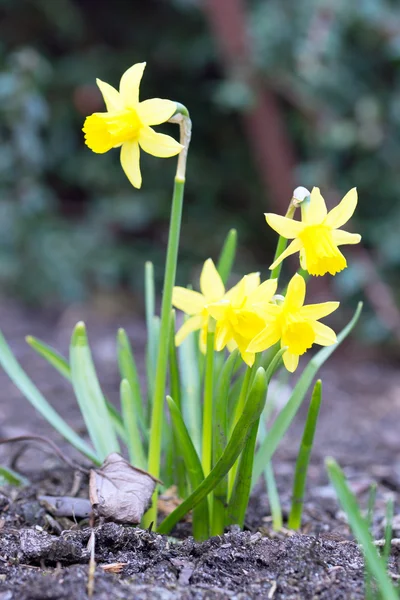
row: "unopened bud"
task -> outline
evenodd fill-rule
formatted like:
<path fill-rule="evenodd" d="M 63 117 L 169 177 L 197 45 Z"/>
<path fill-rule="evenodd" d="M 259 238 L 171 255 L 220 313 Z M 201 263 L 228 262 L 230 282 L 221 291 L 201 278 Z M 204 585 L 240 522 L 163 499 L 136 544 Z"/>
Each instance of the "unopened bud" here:
<path fill-rule="evenodd" d="M 292 200 L 293 204 L 297 206 L 298 205 L 302 203 L 309 195 L 310 197 L 310 191 L 306 188 L 302 186 L 299 186 L 294 190 Z"/>

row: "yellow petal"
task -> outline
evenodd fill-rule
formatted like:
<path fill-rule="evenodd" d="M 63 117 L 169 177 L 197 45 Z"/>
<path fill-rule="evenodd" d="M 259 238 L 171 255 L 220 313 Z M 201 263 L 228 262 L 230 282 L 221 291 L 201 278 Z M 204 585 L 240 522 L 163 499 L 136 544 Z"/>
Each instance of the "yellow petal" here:
<path fill-rule="evenodd" d="M 327 210 L 325 202 L 322 196 L 318 187 L 314 187 L 310 195 L 310 200 L 309 204 L 306 208 L 305 213 L 305 221 L 308 225 L 313 224 L 321 224 L 327 215 Z"/>
<path fill-rule="evenodd" d="M 202 354 L 204 355 L 206 354 L 207 346 L 207 341 L 208 323 L 208 319 L 204 319 L 204 323 L 201 329 L 199 337 L 199 348 Z"/>
<path fill-rule="evenodd" d="M 139 101 L 139 92 L 140 84 L 146 64 L 145 62 L 141 63 L 138 63 L 129 68 L 122 76 L 120 82 L 120 94 L 125 107 L 132 108 L 136 108 Z"/>
<path fill-rule="evenodd" d="M 205 299 L 201 293 L 178 286 L 173 287 L 172 305 L 189 315 L 193 315 L 201 313 L 205 305 Z"/>
<path fill-rule="evenodd" d="M 138 140 L 141 147 L 144 151 L 154 156 L 166 158 L 176 155 L 182 150 L 183 146 L 170 136 L 156 132 L 148 126 L 143 126 L 139 132 Z"/>
<path fill-rule="evenodd" d="M 276 291 L 278 283 L 277 279 L 270 279 L 265 281 L 260 285 L 252 292 L 250 293 L 246 302 L 246 306 L 250 307 L 255 304 L 257 305 L 270 302 Z"/>
<path fill-rule="evenodd" d="M 175 342 L 176 346 L 179 346 L 189 334 L 202 328 L 205 319 L 201 316 L 193 316 L 188 319 L 181 327 L 178 331 L 175 337 Z"/>
<path fill-rule="evenodd" d="M 288 351 L 285 351 L 283 355 L 283 361 L 285 366 L 288 371 L 292 373 L 297 369 L 299 361 L 299 356 Z"/>
<path fill-rule="evenodd" d="M 217 302 L 225 295 L 225 287 L 212 259 L 207 259 L 204 264 L 200 277 L 200 287 L 201 291 L 207 300 L 207 302 Z"/>
<path fill-rule="evenodd" d="M 301 248 L 299 256 L 300 260 L 300 265 L 302 269 L 306 271 L 308 270 L 307 267 L 306 256 L 305 249 L 303 248 Z"/>
<path fill-rule="evenodd" d="M 232 339 L 232 330 L 228 322 L 225 321 L 220 325 L 217 324 L 216 330 L 215 341 L 215 351 L 222 351 L 230 340 Z"/>
<path fill-rule="evenodd" d="M 354 212 L 357 205 L 357 191 L 355 187 L 348 192 L 339 204 L 329 212 L 325 220 L 325 224 L 330 227 L 334 229 L 338 229 L 349 220 L 352 216 Z"/>
<path fill-rule="evenodd" d="M 85 135 L 85 143 L 94 153 L 104 153 L 110 150 L 114 145 L 114 140 L 108 129 L 106 118 L 107 113 L 94 113 L 86 118 L 82 130 Z"/>
<path fill-rule="evenodd" d="M 306 285 L 303 277 L 299 274 L 295 274 L 290 281 L 288 285 L 287 292 L 285 298 L 284 305 L 290 310 L 298 310 L 303 306 L 305 297 L 306 289 Z"/>
<path fill-rule="evenodd" d="M 123 102 L 121 97 L 118 91 L 114 87 L 107 83 L 97 78 L 96 82 L 101 92 L 108 111 L 110 112 L 115 111 L 119 111 L 123 109 Z"/>
<path fill-rule="evenodd" d="M 232 352 L 238 347 L 236 341 L 233 339 L 227 343 L 227 347 L 230 353 L 231 352 Z"/>
<path fill-rule="evenodd" d="M 337 341 L 336 333 L 329 327 L 319 322 L 315 322 L 312 326 L 316 335 L 315 342 L 316 343 L 322 346 L 329 346 L 335 344 Z"/>
<path fill-rule="evenodd" d="M 303 306 L 300 310 L 299 317 L 314 320 L 318 320 L 327 316 L 333 312 L 338 308 L 340 304 L 339 302 L 332 301 L 328 302 Z"/>
<path fill-rule="evenodd" d="M 157 98 L 153 98 L 140 102 L 136 109 L 139 117 L 142 123 L 149 126 L 163 123 L 169 120 L 172 115 L 176 112 L 176 103 L 169 100 Z"/>
<path fill-rule="evenodd" d="M 279 265 L 284 259 L 293 254 L 294 254 L 302 249 L 302 241 L 298 238 L 296 238 L 290 243 L 286 249 L 278 258 L 269 268 L 270 270 L 275 269 L 275 267 Z"/>
<path fill-rule="evenodd" d="M 354 244 L 358 244 L 361 240 L 361 235 L 347 232 L 343 230 L 337 229 L 332 231 L 332 236 L 333 240 L 337 246 L 341 245 Z"/>
<path fill-rule="evenodd" d="M 247 351 L 241 351 L 241 356 L 244 362 L 250 367 L 252 367 L 254 363 L 255 359 L 255 353 L 251 353 Z"/>
<path fill-rule="evenodd" d="M 225 299 L 231 302 L 232 306 L 237 307 L 241 307 L 243 303 L 247 296 L 257 289 L 260 284 L 260 274 L 257 272 L 246 275 L 242 278 L 238 283 L 225 294 Z"/>
<path fill-rule="evenodd" d="M 251 341 L 247 348 L 247 352 L 261 352 L 269 348 L 275 344 L 280 338 L 280 333 L 278 328 L 274 323 L 270 323 Z"/>
<path fill-rule="evenodd" d="M 137 142 L 127 142 L 122 145 L 120 158 L 122 167 L 129 180 L 134 187 L 140 188 L 142 183 L 142 179 L 140 169 L 140 153 L 139 146 Z"/>
<path fill-rule="evenodd" d="M 300 222 L 278 215 L 271 213 L 265 213 L 265 217 L 267 222 L 270 227 L 283 237 L 290 239 L 296 238 L 301 232 L 305 225 Z"/>
<path fill-rule="evenodd" d="M 205 307 L 209 315 L 212 316 L 215 320 L 220 321 L 225 319 L 227 311 L 231 306 L 230 302 L 224 299 L 216 303 L 207 304 Z"/>

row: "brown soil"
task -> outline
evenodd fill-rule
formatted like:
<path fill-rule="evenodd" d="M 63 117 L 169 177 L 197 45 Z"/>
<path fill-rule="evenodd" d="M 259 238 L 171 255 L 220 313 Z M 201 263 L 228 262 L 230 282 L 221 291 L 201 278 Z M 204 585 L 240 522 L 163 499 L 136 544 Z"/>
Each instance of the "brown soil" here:
<path fill-rule="evenodd" d="M 344 468 L 354 490 L 364 507 L 370 483 L 377 480 L 378 492 L 373 529 L 376 538 L 382 538 L 385 500 L 391 493 L 397 502 L 400 488 L 400 439 L 398 435 L 400 412 L 400 371 L 367 358 L 356 362 L 354 349 L 348 347 L 345 356 L 330 363 L 323 369 L 324 397 L 310 469 L 302 533 L 293 535 L 285 531 L 277 535 L 272 530 L 268 501 L 263 484 L 259 485 L 249 508 L 245 533 L 234 528 L 222 536 L 197 544 L 190 538 L 176 539 L 110 523 L 95 526 L 95 574 L 93 599 L 181 599 L 264 598 L 285 599 L 306 598 L 347 599 L 364 597 L 364 570 L 362 556 L 350 533 L 326 476 L 322 460 L 328 455 L 334 456 Z M 30 478 L 32 485 L 24 489 L 2 489 L 0 496 L 0 600 L 78 600 L 88 598 L 89 560 L 88 543 L 91 531 L 88 523 L 53 517 L 38 503 L 37 494 L 70 494 L 74 486 L 83 497 L 88 493 L 85 479 L 77 486 L 73 474 L 48 451 L 38 447 L 20 446 L 0 447 L 0 464 L 11 464 Z M 66 352 L 72 326 L 85 314 L 81 306 L 51 321 L 4 303 L 0 307 L 0 323 L 18 358 L 46 396 L 77 431 L 82 431 L 82 424 L 71 389 L 61 378 L 25 345 L 24 336 L 30 332 Z M 89 335 L 95 349 L 95 359 L 108 397 L 115 397 L 118 384 L 114 347 L 117 326 L 126 326 L 138 358 L 143 356 L 144 334 L 142 325 L 126 319 L 91 315 L 87 320 Z M 4 373 L 0 373 L 0 438 L 30 433 L 49 435 L 69 456 L 77 456 L 28 404 Z M 304 407 L 273 460 L 285 517 L 289 509 L 293 467 L 304 421 Z M 399 575 L 397 549 L 394 545 L 389 569 L 395 578 Z M 106 572 L 103 566 L 121 562 L 120 573 Z M 400 522 L 395 507 L 394 536 L 400 536 Z"/>

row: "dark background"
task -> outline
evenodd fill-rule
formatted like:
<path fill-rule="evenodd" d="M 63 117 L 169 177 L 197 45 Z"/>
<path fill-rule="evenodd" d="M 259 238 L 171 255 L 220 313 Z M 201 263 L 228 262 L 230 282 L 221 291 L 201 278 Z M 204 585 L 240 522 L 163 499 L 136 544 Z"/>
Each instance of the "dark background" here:
<path fill-rule="evenodd" d="M 284 213 L 294 187 L 319 185 L 331 208 L 350 187 L 358 186 L 360 203 L 349 228 L 364 235 L 362 248 L 346 247 L 350 268 L 329 282 L 328 296 L 341 298 L 350 311 L 361 296 L 368 302 L 362 332 L 372 343 L 399 338 L 400 208 L 400 6 L 396 1 L 370 0 L 339 2 L 331 0 L 112 0 L 0 0 L 0 283 L 3 293 L 41 307 L 61 306 L 102 296 L 141 297 L 144 260 L 154 260 L 159 282 L 162 275 L 175 159 L 164 160 L 142 155 L 143 189 L 134 190 L 121 170 L 118 151 L 99 156 L 86 149 L 81 129 L 85 116 L 104 107 L 95 83 L 96 76 L 117 87 L 121 74 L 135 62 L 147 61 L 140 98 L 163 97 L 179 100 L 189 108 L 193 121 L 193 137 L 190 151 L 178 279 L 181 284 L 191 279 L 207 256 L 217 257 L 225 235 L 231 227 L 239 228 L 238 274 L 258 269 L 267 274 L 277 236 L 267 228 L 263 211 Z M 168 125 L 157 129 L 177 135 L 176 126 Z"/>

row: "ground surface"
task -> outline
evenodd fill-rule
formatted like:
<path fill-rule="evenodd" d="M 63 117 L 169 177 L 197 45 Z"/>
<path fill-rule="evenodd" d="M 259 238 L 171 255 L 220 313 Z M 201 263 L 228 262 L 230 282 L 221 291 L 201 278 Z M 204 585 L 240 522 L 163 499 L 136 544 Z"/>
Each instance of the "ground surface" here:
<path fill-rule="evenodd" d="M 310 469 L 302 535 L 273 534 L 267 496 L 261 485 L 252 500 L 247 519 L 248 531 L 241 533 L 235 530 L 198 545 L 190 539 L 176 540 L 109 523 L 95 529 L 95 557 L 97 565 L 93 599 L 138 599 L 307 598 L 345 599 L 363 598 L 363 562 L 326 478 L 322 460 L 328 455 L 334 456 L 345 469 L 353 488 L 363 503 L 372 480 L 379 484 L 374 524 L 374 537 L 381 538 L 385 500 L 391 493 L 397 501 L 400 488 L 400 438 L 398 434 L 400 418 L 400 369 L 379 363 L 347 346 L 345 355 L 323 368 L 324 398 Z M 73 473 L 46 451 L 28 446 L 22 455 L 16 457 L 17 447 L 3 446 L 0 450 L 0 464 L 10 464 L 30 477 L 32 486 L 24 490 L 2 489 L 0 496 L 0 600 L 37 600 L 86 599 L 88 586 L 89 537 L 91 531 L 85 522 L 78 524 L 52 518 L 37 501 L 37 493 L 66 494 L 74 487 Z M 67 354 L 70 331 L 77 320 L 85 318 L 85 310 L 80 307 L 50 319 L 4 303 L 0 307 L 1 327 L 19 359 L 45 395 L 76 430 L 83 430 L 74 398 L 68 385 L 25 344 L 24 337 L 28 333 L 38 336 Z M 86 319 L 91 340 L 96 349 L 95 357 L 106 393 L 111 399 L 119 386 L 114 356 L 115 333 L 118 326 L 126 326 L 138 358 L 143 357 L 144 334 L 142 325 L 117 316 L 107 319 L 92 315 Z M 29 433 L 49 435 L 71 457 L 72 452 L 35 412 L 4 374 L 0 372 L 0 438 Z M 274 461 L 285 516 L 289 508 L 293 466 L 304 420 L 304 410 L 290 430 Z M 391 562 L 391 573 L 398 574 L 397 555 L 394 547 Z M 119 563 L 120 573 L 107 572 L 106 564 Z M 400 536 L 400 519 L 395 517 L 394 537 Z M 83 479 L 77 492 L 83 496 L 88 492 Z"/>

